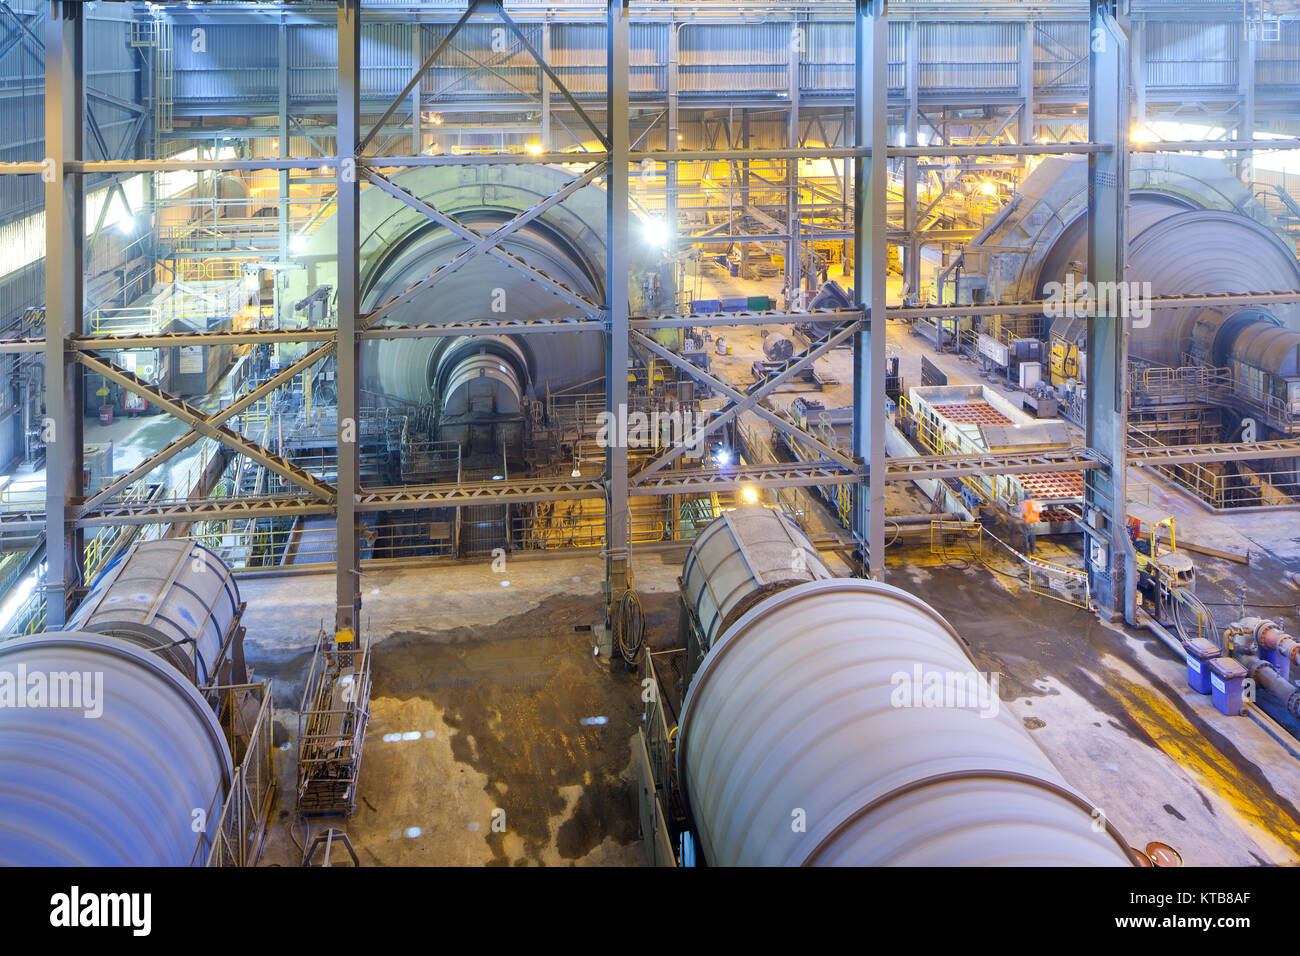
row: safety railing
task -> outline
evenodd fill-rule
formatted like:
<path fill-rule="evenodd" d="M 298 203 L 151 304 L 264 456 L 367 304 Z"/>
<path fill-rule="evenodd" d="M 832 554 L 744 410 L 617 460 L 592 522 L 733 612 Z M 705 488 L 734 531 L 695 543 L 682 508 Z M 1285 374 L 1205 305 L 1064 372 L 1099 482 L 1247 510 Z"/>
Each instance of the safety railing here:
<path fill-rule="evenodd" d="M 197 861 L 211 867 L 236 866 L 255 866 L 260 855 L 277 786 L 273 735 L 274 715 L 271 682 L 267 682 L 213 687 L 220 696 L 218 712 L 233 758 L 237 762 L 210 846 L 200 844 L 204 855 Z"/>
<path fill-rule="evenodd" d="M 1001 539 L 977 522 L 957 522 L 937 520 L 931 523 L 931 553 L 941 557 L 944 562 L 963 569 L 971 563 L 977 563 L 996 573 L 1009 576 L 1021 581 L 1031 593 L 1085 609 L 1090 608 L 1091 594 L 1086 572 L 1025 554 Z M 1019 574 L 1013 574 L 991 563 L 991 556 L 983 545 L 986 538 L 1024 570 Z"/>
<path fill-rule="evenodd" d="M 1231 510 L 1235 508 L 1283 506 L 1295 504 L 1300 497 L 1300 475 L 1294 467 L 1268 471 L 1258 470 L 1245 461 L 1237 463 L 1233 472 L 1223 463 L 1202 464 L 1189 462 L 1178 464 L 1160 464 L 1153 466 L 1157 471 L 1216 510 Z M 1130 425 L 1129 434 L 1131 442 L 1139 447 L 1154 448 L 1167 447 L 1157 436 L 1139 427 Z"/>
<path fill-rule="evenodd" d="M 369 716 L 371 681 L 369 640 L 361 635 L 334 638 L 322 631 L 318 638 L 300 706 L 298 729 L 299 746 L 297 796 L 298 810 L 303 813 L 351 813 L 355 806 L 364 742 Z"/>

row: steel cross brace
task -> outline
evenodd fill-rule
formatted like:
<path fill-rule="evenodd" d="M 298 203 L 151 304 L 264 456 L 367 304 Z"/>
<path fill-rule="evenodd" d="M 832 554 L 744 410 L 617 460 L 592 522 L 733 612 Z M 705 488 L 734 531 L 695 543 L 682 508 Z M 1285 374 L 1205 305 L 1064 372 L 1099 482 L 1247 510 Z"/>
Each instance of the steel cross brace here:
<path fill-rule="evenodd" d="M 816 439 L 805 431 L 758 404 L 765 396 L 857 331 L 859 321 L 849 323 L 799 356 L 792 357 L 783 368 L 756 385 L 747 393 L 739 392 L 685 359 L 672 352 L 641 332 L 634 330 L 630 332 L 632 339 L 681 370 L 716 389 L 731 399 L 730 404 L 724 408 L 700 431 L 699 439 L 704 438 L 741 413 L 750 409 L 791 436 L 809 445 L 855 474 L 863 474 L 862 465 Z M 679 444 L 636 473 L 631 482 L 636 485 L 642 484 L 647 478 L 683 454 L 686 449 Z"/>
<path fill-rule="evenodd" d="M 277 389 L 333 351 L 335 344 L 331 342 L 317 348 L 229 406 L 206 418 L 208 425 L 215 427 L 238 415 L 261 399 Z M 126 474 L 120 477 L 84 503 L 80 509 L 78 517 L 84 516 L 90 511 L 203 437 L 203 433 L 193 427 L 190 432 L 176 439 Z"/>
<path fill-rule="evenodd" d="M 604 172 L 607 163 L 596 163 L 582 176 L 570 182 L 488 234 L 476 240 L 471 240 L 471 245 L 426 277 L 385 302 L 366 316 L 363 328 L 367 328 L 379 322 L 394 309 L 414 295 L 429 288 L 445 276 L 455 271 L 481 255 L 501 246 L 504 240 L 524 226 L 589 184 Z"/>
<path fill-rule="evenodd" d="M 485 237 L 468 228 L 458 221 L 415 196 L 373 169 L 358 164 L 358 172 L 382 191 L 420 212 L 449 231 L 477 246 L 483 242 Z M 513 255 L 498 247 L 494 246 L 483 251 L 508 265 L 523 272 L 530 278 L 547 288 L 564 300 L 593 316 L 599 313 L 600 307 L 527 263 L 520 257 Z"/>
<path fill-rule="evenodd" d="M 293 483 L 306 489 L 323 501 L 332 502 L 336 494 L 335 487 L 319 480 L 301 468 L 273 453 L 222 424 L 214 424 L 211 417 L 180 399 L 142 381 L 133 374 L 93 353 L 83 352 L 76 357 L 82 364 L 141 397 L 188 424 L 197 432 L 217 440 L 263 465 Z"/>
<path fill-rule="evenodd" d="M 471 0 L 464 12 L 436 47 L 423 62 L 403 89 L 392 102 L 381 118 L 357 146 L 355 153 L 359 156 L 375 137 L 397 109 L 401 107 L 423 76 L 447 47 L 458 32 L 470 18 L 483 0 Z"/>
<path fill-rule="evenodd" d="M 587 113 L 580 105 L 572 94 L 526 37 L 524 33 L 506 11 L 500 0 L 493 0 L 497 7 L 500 17 L 510 28 L 541 69 L 584 123 L 594 134 L 605 150 L 609 150 L 611 146 L 610 136 L 598 128 Z"/>

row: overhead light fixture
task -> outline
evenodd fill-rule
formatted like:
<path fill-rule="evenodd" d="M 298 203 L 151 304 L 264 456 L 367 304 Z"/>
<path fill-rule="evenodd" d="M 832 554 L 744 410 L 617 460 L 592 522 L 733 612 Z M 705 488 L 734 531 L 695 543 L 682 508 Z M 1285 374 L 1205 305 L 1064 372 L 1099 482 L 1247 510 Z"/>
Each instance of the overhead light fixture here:
<path fill-rule="evenodd" d="M 544 151 L 541 143 L 535 141 L 527 143 L 526 150 L 530 155 L 539 155 Z"/>
<path fill-rule="evenodd" d="M 309 241 L 307 237 L 303 235 L 296 235 L 290 239 L 289 245 L 290 252 L 294 254 L 300 254 L 307 249 Z"/>
<path fill-rule="evenodd" d="M 645 237 L 650 244 L 657 247 L 663 247 L 667 242 L 669 235 L 668 225 L 662 220 L 657 218 L 645 220 Z"/>
<path fill-rule="evenodd" d="M 749 504 L 754 504 L 758 502 L 759 498 L 757 490 L 752 486 L 746 485 L 741 490 L 741 494 L 743 501 Z"/>

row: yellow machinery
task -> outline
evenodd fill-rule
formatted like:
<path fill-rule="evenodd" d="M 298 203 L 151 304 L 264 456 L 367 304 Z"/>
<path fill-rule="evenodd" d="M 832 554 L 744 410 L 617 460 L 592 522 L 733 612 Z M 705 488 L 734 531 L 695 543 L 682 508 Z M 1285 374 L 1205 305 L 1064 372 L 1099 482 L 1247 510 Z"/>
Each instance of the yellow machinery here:
<path fill-rule="evenodd" d="M 1174 602 L 1190 597 L 1195 583 L 1195 565 L 1186 553 L 1177 551 L 1174 520 L 1171 515 L 1152 524 L 1146 540 L 1141 537 L 1139 519 L 1129 518 L 1129 529 L 1135 545 L 1139 590 L 1153 602 L 1157 621 L 1164 622 L 1167 613 L 1173 613 Z M 1169 550 L 1161 552 L 1160 529 L 1167 524 L 1169 532 Z"/>

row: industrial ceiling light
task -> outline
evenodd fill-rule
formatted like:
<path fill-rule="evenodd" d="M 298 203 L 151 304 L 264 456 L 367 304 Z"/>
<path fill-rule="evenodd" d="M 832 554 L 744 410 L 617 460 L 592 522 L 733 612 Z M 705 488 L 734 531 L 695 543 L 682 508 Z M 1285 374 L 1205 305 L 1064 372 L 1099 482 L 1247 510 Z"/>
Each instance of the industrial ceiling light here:
<path fill-rule="evenodd" d="M 752 486 L 747 486 L 742 487 L 741 495 L 744 502 L 748 504 L 754 504 L 758 502 L 759 498 L 757 490 Z"/>
<path fill-rule="evenodd" d="M 645 237 L 650 244 L 657 247 L 662 247 L 667 243 L 669 233 L 667 224 L 662 219 L 648 219 L 645 223 Z"/>
<path fill-rule="evenodd" d="M 539 155 L 544 151 L 542 146 L 539 142 L 533 141 L 535 142 L 529 142 L 526 147 L 527 152 L 532 155 Z"/>
<path fill-rule="evenodd" d="M 300 254 L 307 250 L 308 240 L 306 236 L 302 235 L 296 235 L 290 240 L 289 247 L 292 254 Z"/>

